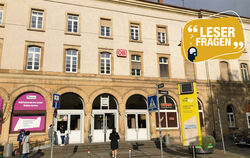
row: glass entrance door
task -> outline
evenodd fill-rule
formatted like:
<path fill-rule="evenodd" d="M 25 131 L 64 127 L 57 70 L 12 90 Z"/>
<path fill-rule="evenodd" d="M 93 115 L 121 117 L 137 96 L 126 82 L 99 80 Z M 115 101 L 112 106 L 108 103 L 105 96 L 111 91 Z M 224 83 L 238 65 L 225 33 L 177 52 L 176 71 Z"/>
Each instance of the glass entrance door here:
<path fill-rule="evenodd" d="M 148 140 L 149 138 L 149 131 L 147 125 L 148 127 L 148 117 L 146 113 L 127 113 L 127 117 L 126 122 L 127 126 L 126 131 L 126 140 L 130 141 L 139 140 Z"/>
<path fill-rule="evenodd" d="M 93 138 L 93 142 L 106 142 L 110 141 L 109 138 L 110 133 L 111 133 L 113 128 L 116 128 L 116 113 L 102 113 L 100 114 L 94 114 L 92 126 L 93 124 L 94 126 L 93 130 L 92 128 L 93 134 L 92 132 Z"/>
<path fill-rule="evenodd" d="M 83 116 L 81 112 L 77 112 L 61 111 L 59 112 L 58 110 L 58 115 L 56 120 L 57 120 L 55 125 L 56 125 L 57 134 L 56 141 L 59 143 L 57 144 L 61 144 L 60 129 L 61 126 L 63 126 L 65 130 L 65 143 L 68 144 L 79 143 L 83 143 L 83 129 L 82 131 L 83 123 Z M 68 114 L 65 114 L 66 113 Z"/>

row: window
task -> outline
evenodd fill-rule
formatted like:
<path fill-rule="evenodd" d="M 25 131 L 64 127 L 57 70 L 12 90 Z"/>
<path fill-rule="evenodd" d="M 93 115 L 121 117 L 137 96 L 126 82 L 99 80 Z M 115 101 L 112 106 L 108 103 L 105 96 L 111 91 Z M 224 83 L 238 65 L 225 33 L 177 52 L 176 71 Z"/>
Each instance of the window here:
<path fill-rule="evenodd" d="M 141 33 L 140 30 L 140 24 L 136 23 L 130 23 L 130 40 L 133 41 L 140 41 L 141 40 L 140 33 Z"/>
<path fill-rule="evenodd" d="M 5 15 L 4 16 L 5 12 L 5 4 L 0 4 L 0 27 L 4 27 Z"/>
<path fill-rule="evenodd" d="M 78 68 L 78 51 L 73 49 L 68 49 L 66 50 L 65 65 L 65 72 L 69 72 L 76 73 Z"/>
<path fill-rule="evenodd" d="M 168 58 L 164 57 L 159 57 L 160 72 L 160 77 L 169 77 L 169 71 Z"/>
<path fill-rule="evenodd" d="M 200 122 L 200 126 L 201 128 L 204 127 L 204 115 L 202 101 L 201 103 L 200 99 L 198 99 L 198 104 L 199 114 Z"/>
<path fill-rule="evenodd" d="M 41 47 L 35 46 L 28 46 L 28 52 L 27 57 L 26 70 L 39 71 L 40 69 L 40 65 L 41 51 Z"/>
<path fill-rule="evenodd" d="M 44 15 L 44 11 L 40 10 L 36 10 L 32 9 L 31 12 L 30 27 L 30 28 L 35 29 L 43 29 L 43 23 Z"/>
<path fill-rule="evenodd" d="M 229 76 L 228 63 L 223 61 L 221 62 L 220 63 L 221 75 L 221 79 L 224 80 L 228 81 L 229 80 Z"/>
<path fill-rule="evenodd" d="M 230 104 L 229 106 L 228 104 L 226 111 L 227 109 L 227 118 L 229 126 L 230 127 L 235 127 L 235 118 L 233 108 L 234 107 Z"/>
<path fill-rule="evenodd" d="M 194 63 L 189 62 L 185 60 L 185 64 L 184 62 L 185 66 L 185 70 L 186 78 L 189 80 L 195 80 L 195 74 L 194 65 L 195 67 Z"/>
<path fill-rule="evenodd" d="M 244 63 L 241 63 L 241 67 L 242 79 L 244 81 L 248 81 L 249 80 L 248 75 L 248 65 Z"/>
<path fill-rule="evenodd" d="M 156 28 L 157 32 L 157 44 L 162 44 L 167 45 L 168 44 L 167 37 L 167 26 L 157 26 L 157 30 Z"/>
<path fill-rule="evenodd" d="M 250 129 L 250 112 L 247 112 L 246 115 L 247 119 L 248 129 Z"/>
<path fill-rule="evenodd" d="M 1 4 L 0 7 L 0 25 L 4 24 L 3 23 L 3 9 L 1 8 Z"/>
<path fill-rule="evenodd" d="M 164 95 L 159 98 L 160 106 L 160 112 L 161 128 L 165 129 L 172 128 L 178 128 L 178 116 L 176 103 L 172 97 Z M 158 112 L 157 114 L 156 112 L 156 127 L 159 128 Z"/>
<path fill-rule="evenodd" d="M 79 23 L 79 15 L 68 14 L 67 17 L 67 32 L 72 33 L 79 33 L 79 25 L 78 27 Z"/>
<path fill-rule="evenodd" d="M 107 19 L 101 18 L 100 21 L 100 36 L 103 37 L 111 37 L 111 28 L 112 22 L 111 24 L 111 19 Z"/>
<path fill-rule="evenodd" d="M 107 74 L 107 75 L 111 74 L 111 54 L 109 53 L 100 53 L 100 73 L 103 74 Z"/>
<path fill-rule="evenodd" d="M 131 73 L 132 71 L 132 76 L 141 76 L 141 56 L 137 55 L 131 55 L 131 62 L 132 68 Z"/>

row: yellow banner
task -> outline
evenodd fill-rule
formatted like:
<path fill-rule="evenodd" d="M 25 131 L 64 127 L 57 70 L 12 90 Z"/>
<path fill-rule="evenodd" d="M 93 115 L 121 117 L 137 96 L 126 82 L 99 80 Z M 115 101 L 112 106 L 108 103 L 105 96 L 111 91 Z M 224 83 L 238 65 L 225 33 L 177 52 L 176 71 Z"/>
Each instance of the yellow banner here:
<path fill-rule="evenodd" d="M 245 37 L 243 29 L 243 26 L 239 17 L 224 17 L 220 18 L 196 19 L 188 22 L 184 27 L 182 38 L 182 54 L 185 59 L 190 62 L 200 62 L 205 61 L 211 59 L 235 59 L 239 58 L 242 54 L 244 50 L 245 46 Z"/>
<path fill-rule="evenodd" d="M 191 94 L 181 94 L 180 88 L 180 84 L 178 84 L 179 93 L 180 105 L 181 120 L 182 130 L 183 146 L 194 145 L 201 145 L 202 143 L 201 132 L 199 114 L 198 103 L 197 98 L 196 83 L 193 83 L 193 93 Z"/>

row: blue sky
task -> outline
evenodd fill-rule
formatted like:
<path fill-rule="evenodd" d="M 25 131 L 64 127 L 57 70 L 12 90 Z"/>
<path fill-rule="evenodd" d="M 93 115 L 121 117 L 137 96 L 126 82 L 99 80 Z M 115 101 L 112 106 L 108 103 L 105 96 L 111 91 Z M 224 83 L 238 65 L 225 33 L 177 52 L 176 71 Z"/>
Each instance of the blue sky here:
<path fill-rule="evenodd" d="M 223 11 L 229 10 L 233 10 L 239 14 L 241 16 L 249 17 L 250 19 L 250 0 L 184 0 L 184 7 L 188 8 L 199 9 L 203 9 L 220 12 Z M 178 6 L 182 6 L 183 4 L 182 0 L 163 0 L 164 2 L 164 3 Z M 156 2 L 158 0 L 148 0 Z"/>

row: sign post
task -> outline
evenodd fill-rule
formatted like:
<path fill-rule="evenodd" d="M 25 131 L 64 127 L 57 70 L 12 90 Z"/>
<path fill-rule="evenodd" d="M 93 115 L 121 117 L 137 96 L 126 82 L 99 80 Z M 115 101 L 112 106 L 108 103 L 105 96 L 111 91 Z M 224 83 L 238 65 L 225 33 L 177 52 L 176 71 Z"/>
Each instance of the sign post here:
<path fill-rule="evenodd" d="M 217 101 L 217 105 L 218 115 L 220 127 L 221 134 L 222 142 L 224 153 L 225 155 L 226 153 L 224 141 L 223 131 L 221 122 L 220 111 L 220 107 L 218 102 L 218 98 Z"/>
<path fill-rule="evenodd" d="M 160 114 L 160 107 L 158 94 L 159 92 L 159 88 L 163 88 L 164 87 L 164 83 L 162 83 L 157 85 L 156 84 L 156 89 L 157 95 L 156 93 L 157 98 L 158 110 L 158 117 L 159 125 L 160 139 L 161 154 L 161 158 L 165 158 L 163 156 L 163 152 L 162 137 L 161 125 Z"/>
<path fill-rule="evenodd" d="M 60 95 L 56 94 L 53 94 L 53 106 L 52 104 L 53 108 L 55 108 L 53 115 L 53 118 L 52 123 L 53 121 L 52 126 L 53 129 L 51 140 L 52 138 L 51 143 L 51 158 L 53 158 L 53 149 L 54 141 L 54 137 L 55 125 L 54 127 L 55 123 L 55 121 L 54 123 L 56 116 L 57 118 L 57 108 L 61 107 L 60 106 Z"/>

